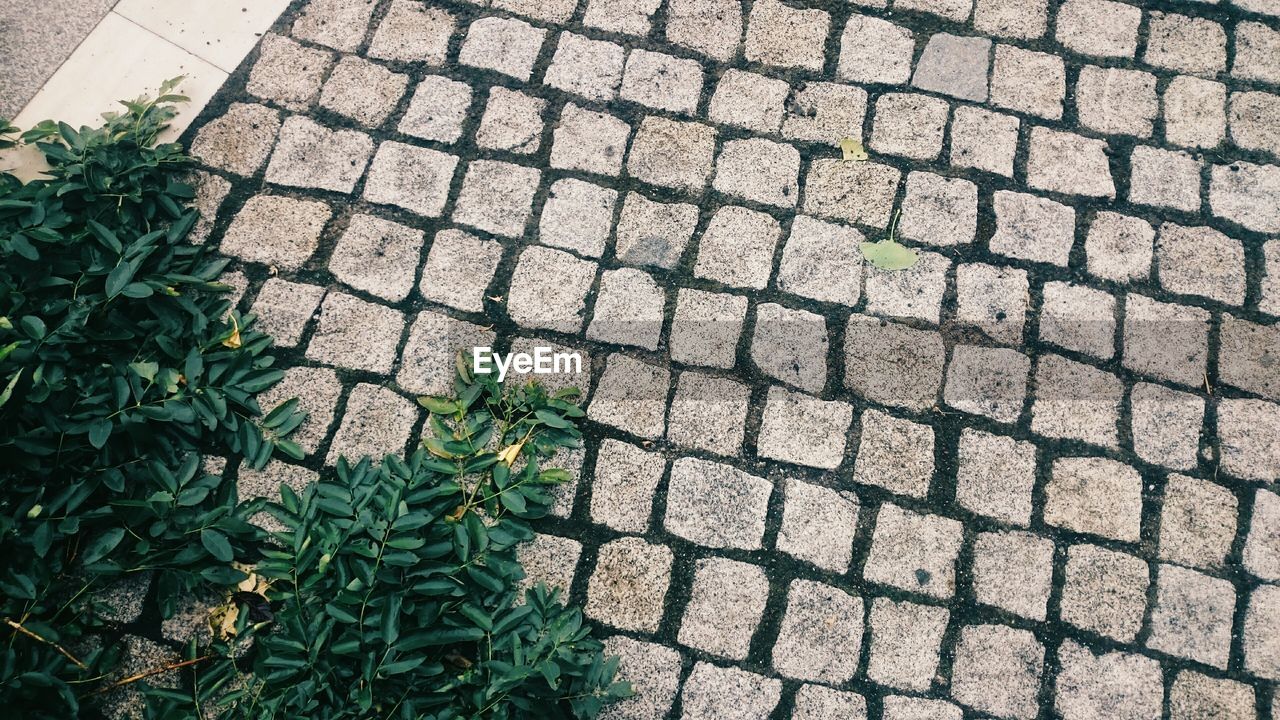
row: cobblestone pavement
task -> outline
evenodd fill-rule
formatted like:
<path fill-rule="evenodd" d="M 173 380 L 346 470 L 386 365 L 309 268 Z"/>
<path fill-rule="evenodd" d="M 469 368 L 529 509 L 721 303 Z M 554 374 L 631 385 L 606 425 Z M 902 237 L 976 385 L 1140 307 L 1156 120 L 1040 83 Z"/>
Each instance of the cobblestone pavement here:
<path fill-rule="evenodd" d="M 305 482 L 339 455 L 404 450 L 425 420 L 414 396 L 448 391 L 455 348 L 553 346 L 583 353 L 583 373 L 550 380 L 587 388 L 587 447 L 566 460 L 578 478 L 524 556 L 534 576 L 564 585 L 601 627 L 639 693 L 607 717 L 653 719 L 1254 718 L 1280 718 L 1280 327 L 1280 5 L 1274 0 L 1121 3 L 1102 0 L 871 0 L 843 3 L 718 0 L 495 0 L 479 5 L 441 0 L 310 0 L 288 10 L 188 135 L 209 170 L 200 181 L 201 237 L 236 259 L 242 301 L 280 341 L 291 370 L 274 397 L 300 396 L 312 417 L 301 433 L 310 461 L 238 474 L 242 495 Z M 912 269 L 890 273 L 865 264 L 857 243 L 882 238 L 897 216 L 896 236 L 921 253 Z M 844 161 L 839 143 L 845 137 L 864 142 L 870 159 Z"/>

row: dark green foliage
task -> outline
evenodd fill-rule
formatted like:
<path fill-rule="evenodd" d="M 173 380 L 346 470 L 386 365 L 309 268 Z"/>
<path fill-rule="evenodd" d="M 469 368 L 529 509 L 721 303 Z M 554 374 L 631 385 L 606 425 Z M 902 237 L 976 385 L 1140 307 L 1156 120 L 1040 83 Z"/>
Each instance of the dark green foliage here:
<path fill-rule="evenodd" d="M 627 684 L 613 682 L 617 660 L 606 661 L 577 608 L 562 606 L 557 593 L 538 585 L 517 606 L 517 581 L 524 576 L 516 560 L 515 545 L 533 536 L 526 520 L 545 515 L 552 502 L 551 488 L 569 478 L 563 470 L 542 467 L 558 448 L 580 443 L 573 419 L 583 412 L 564 395 L 550 397 L 536 384 L 505 391 L 492 379 L 474 380 L 464 375 L 458 382 L 458 400 L 422 398 L 432 413 L 424 446 L 405 461 L 389 455 L 378 468 L 366 458 L 354 467 L 340 461 L 336 476 L 308 487 L 300 496 L 282 485 L 282 503 L 267 507 L 285 526 L 255 571 L 271 584 L 267 594 L 275 621 L 257 634 L 253 674 L 240 689 L 218 698 L 231 687 L 230 660 L 205 668 L 198 678 L 204 697 L 159 693 L 163 717 L 183 717 L 179 708 L 222 703 L 225 718 L 308 718 L 319 720 L 367 718 L 593 718 L 605 703 L 630 693 Z M 240 617 L 252 614 L 252 598 L 245 598 Z"/>
<path fill-rule="evenodd" d="M 91 610 L 93 593 L 115 577 L 155 568 L 162 610 L 169 611 L 175 598 L 202 583 L 224 585 L 245 576 L 229 564 L 252 548 L 257 532 L 236 509 L 233 486 L 200 471 L 199 452 L 238 454 L 261 466 L 275 449 L 300 457 L 298 447 L 283 439 L 303 418 L 289 404 L 263 420 L 254 396 L 282 377 L 267 352 L 271 339 L 252 329 L 252 319 L 228 313 L 227 287 L 215 282 L 225 265 L 184 240 L 198 216 L 186 206 L 193 189 L 174 178 L 192 162 L 177 144 L 154 144 L 157 135 L 173 115 L 171 85 L 156 100 L 131 103 L 95 130 L 45 122 L 22 135 L 23 142 L 38 144 L 51 166 L 50 177 L 24 184 L 0 173 L 0 615 L 30 632 L 22 633 L 9 626 L 0 656 L 0 703 L 28 710 L 24 717 L 74 717 L 78 700 L 66 682 L 96 675 L 98 655 L 88 653 L 83 670 L 54 646 L 75 647 L 80 636 L 97 625 Z"/>

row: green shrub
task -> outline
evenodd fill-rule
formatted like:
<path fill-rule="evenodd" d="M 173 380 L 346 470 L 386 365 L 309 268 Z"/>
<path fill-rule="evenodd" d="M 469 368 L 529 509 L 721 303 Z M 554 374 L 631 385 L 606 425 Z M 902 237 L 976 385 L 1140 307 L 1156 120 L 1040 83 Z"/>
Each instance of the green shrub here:
<path fill-rule="evenodd" d="M 200 472 L 198 453 L 208 451 L 242 455 L 261 466 L 275 449 L 300 458 L 300 449 L 283 438 L 303 419 L 289 403 L 263 419 L 254 396 L 283 377 L 267 353 L 271 338 L 253 330 L 252 321 L 229 312 L 228 287 L 215 282 L 227 263 L 184 241 L 198 214 L 186 206 L 193 190 L 175 178 L 192 163 L 177 144 L 154 144 L 156 136 L 174 114 L 171 102 L 183 99 L 164 90 L 157 100 L 132 103 L 96 130 L 44 123 L 21 136 L 45 153 L 52 177 L 25 184 L 0 173 L 0 613 L 15 636 L 0 649 L 0 701 L 32 709 L 29 717 L 69 717 L 79 704 L 68 681 L 91 677 L 110 660 L 93 653 L 75 663 L 64 650 L 97 623 L 91 612 L 93 592 L 117 576 L 155 569 L 162 611 L 170 611 L 176 598 L 202 584 L 222 585 L 246 577 L 229 563 L 250 550 L 257 532 L 236 509 L 232 484 Z"/>
<path fill-rule="evenodd" d="M 267 584 L 273 622 L 257 635 L 253 677 L 242 680 L 240 689 L 222 696 L 236 682 L 230 659 L 205 670 L 197 685 L 204 693 L 153 692 L 167 703 L 155 716 L 174 717 L 178 708 L 222 703 L 225 717 L 259 720 L 302 717 L 324 720 L 364 718 L 593 718 L 606 703 L 630 693 L 628 685 L 613 681 L 617 660 L 605 661 L 579 610 L 562 605 L 556 593 L 541 586 L 529 589 L 522 604 L 516 604 L 518 581 L 524 577 L 515 555 L 515 545 L 533 536 L 527 520 L 545 516 L 553 500 L 552 487 L 569 479 L 565 470 L 543 468 L 558 448 L 580 444 L 573 420 L 583 412 L 569 400 L 577 390 L 550 396 L 538 385 L 505 390 L 489 376 L 471 377 L 461 368 L 457 400 L 422 398 L 432 413 L 424 446 L 405 460 L 390 455 L 377 467 L 367 458 L 352 468 L 343 459 L 334 477 L 309 486 L 300 496 L 281 485 L 282 503 L 267 506 L 284 527 L 255 570 Z M 243 609 L 240 644 L 255 636 L 247 618 L 269 612 L 248 600 Z"/>

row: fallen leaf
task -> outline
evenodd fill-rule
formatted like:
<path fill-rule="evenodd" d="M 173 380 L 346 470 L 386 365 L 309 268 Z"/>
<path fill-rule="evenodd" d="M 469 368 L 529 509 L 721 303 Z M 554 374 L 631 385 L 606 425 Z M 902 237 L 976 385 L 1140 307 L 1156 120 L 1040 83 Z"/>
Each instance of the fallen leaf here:
<path fill-rule="evenodd" d="M 868 159 L 868 155 L 865 150 L 863 144 L 857 140 L 846 136 L 839 141 L 839 145 L 843 152 L 843 161 L 864 161 Z"/>
<path fill-rule="evenodd" d="M 231 315 L 229 318 L 233 326 L 233 330 L 231 335 L 221 343 L 224 346 L 233 349 L 238 349 L 242 346 L 242 342 L 238 325 L 235 316 Z"/>
<path fill-rule="evenodd" d="M 867 241 L 860 243 L 860 249 L 865 259 L 875 267 L 885 270 L 903 270 L 911 267 L 919 260 L 918 254 L 913 250 L 890 239 L 886 239 L 879 242 L 871 242 Z"/>
<path fill-rule="evenodd" d="M 525 441 L 523 440 L 508 446 L 501 451 L 498 455 L 499 461 L 509 466 L 513 464 L 518 456 L 523 446 Z"/>

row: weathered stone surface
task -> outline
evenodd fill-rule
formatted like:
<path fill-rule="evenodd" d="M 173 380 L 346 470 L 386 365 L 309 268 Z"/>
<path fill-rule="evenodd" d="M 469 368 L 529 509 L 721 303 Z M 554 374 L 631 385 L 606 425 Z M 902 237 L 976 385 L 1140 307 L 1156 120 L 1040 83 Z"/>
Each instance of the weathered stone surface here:
<path fill-rule="evenodd" d="M 772 483 L 729 466 L 692 458 L 682 458 L 673 464 L 669 483 L 664 527 L 671 533 L 705 546 L 715 548 L 758 549 L 761 545 L 769 497 L 772 493 Z"/>
<path fill-rule="evenodd" d="M 594 571 L 589 581 L 584 611 L 590 617 L 617 628 L 651 633 L 657 630 L 662 619 L 664 601 L 668 588 L 672 562 L 672 551 L 664 545 L 652 544 L 636 537 L 624 537 L 605 544 L 599 550 Z"/>

